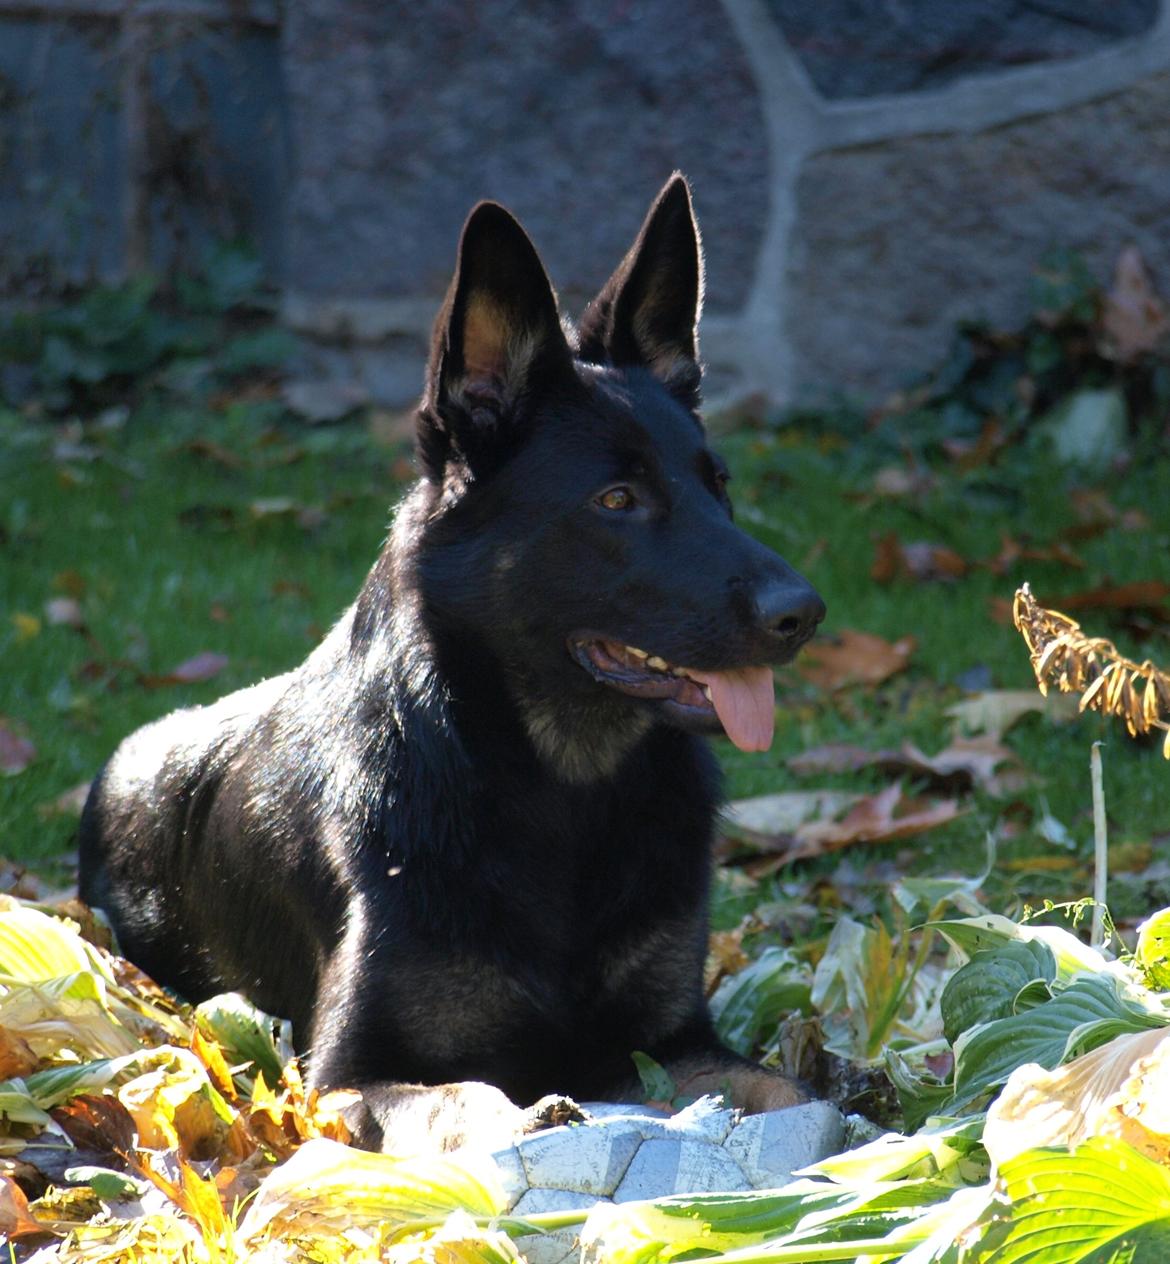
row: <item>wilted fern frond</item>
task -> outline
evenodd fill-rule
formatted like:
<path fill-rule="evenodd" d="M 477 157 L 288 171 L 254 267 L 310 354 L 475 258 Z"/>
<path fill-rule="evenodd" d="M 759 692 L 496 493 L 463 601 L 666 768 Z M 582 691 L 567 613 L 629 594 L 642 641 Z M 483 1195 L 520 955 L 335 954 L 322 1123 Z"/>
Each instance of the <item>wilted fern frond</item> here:
<path fill-rule="evenodd" d="M 1012 619 L 1026 642 L 1040 692 L 1046 695 L 1052 685 L 1062 692 L 1081 693 L 1080 710 L 1092 709 L 1122 718 L 1131 735 L 1145 734 L 1156 728 L 1164 731 L 1163 756 L 1170 760 L 1170 676 L 1148 660 L 1138 664 L 1123 656 L 1109 640 L 1085 636 L 1078 623 L 1065 615 L 1039 606 L 1026 583 L 1015 594 Z"/>

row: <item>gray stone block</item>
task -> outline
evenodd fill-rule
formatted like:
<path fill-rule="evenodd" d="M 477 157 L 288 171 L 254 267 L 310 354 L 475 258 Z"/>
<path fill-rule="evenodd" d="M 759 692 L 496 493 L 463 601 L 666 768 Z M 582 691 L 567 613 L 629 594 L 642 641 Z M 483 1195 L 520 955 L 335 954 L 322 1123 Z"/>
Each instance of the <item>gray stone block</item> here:
<path fill-rule="evenodd" d="M 626 1119 L 619 1117 L 582 1125 L 567 1125 L 536 1133 L 523 1139 L 517 1147 L 530 1187 L 580 1191 L 595 1197 L 612 1195 L 643 1139 L 641 1132 Z"/>
<path fill-rule="evenodd" d="M 855 0 L 766 0 L 768 5 L 820 92 L 832 99 L 937 87 L 966 74 L 1086 54 L 1121 38 L 1147 31 L 1158 17 L 1158 0 L 1066 0 L 1040 5 L 1031 0 L 968 0 L 950 5 L 933 0 L 885 0 L 861 5 Z"/>
<path fill-rule="evenodd" d="M 596 1196 L 569 1190 L 557 1189 L 530 1189 L 521 1197 L 513 1208 L 511 1214 L 520 1217 L 545 1212 L 567 1211 L 591 1208 L 597 1201 L 609 1201 Z"/>
<path fill-rule="evenodd" d="M 512 1210 L 520 1198 L 528 1191 L 530 1183 L 518 1150 L 514 1147 L 494 1152 L 492 1156 L 496 1164 L 507 1201 L 507 1209 Z"/>
<path fill-rule="evenodd" d="M 639 0 L 616 21 L 607 7 L 546 1 L 483 0 L 472 6 L 404 6 L 356 0 L 305 0 L 286 9 L 282 28 L 285 78 L 298 159 L 289 208 L 288 282 L 307 295 L 442 297 L 451 272 L 457 235 L 469 208 L 478 198 L 493 197 L 512 208 L 532 234 L 570 311 L 577 312 L 624 255 L 653 194 L 674 168 L 683 167 L 695 181 L 709 262 L 707 298 L 713 307 L 735 309 L 747 298 L 768 213 L 768 147 L 759 98 L 744 52 L 720 7 L 698 0 Z"/>
<path fill-rule="evenodd" d="M 645 1140 L 635 1155 L 613 1197 L 615 1203 L 658 1197 L 675 1193 L 704 1192 L 732 1192 L 751 1188 L 744 1174 L 730 1156 L 720 1147 L 705 1141 L 679 1138 Z"/>
<path fill-rule="evenodd" d="M 1161 292 L 1170 287 L 1170 241 L 1166 173 L 1170 168 L 1170 74 L 1161 74 L 1100 100 L 970 135 L 959 131 L 889 141 L 820 155 L 807 161 L 797 184 L 788 305 L 794 381 L 799 397 L 816 398 L 829 390 L 877 398 L 940 362 L 957 322 L 973 319 L 1011 328 L 1030 312 L 1032 273 L 1054 246 L 1079 252 L 1099 280 L 1108 281 L 1118 254 L 1129 241 L 1138 245 Z"/>
<path fill-rule="evenodd" d="M 725 1144 L 725 1151 L 738 1163 L 753 1188 L 772 1188 L 788 1183 L 793 1172 L 840 1151 L 844 1142 L 845 1126 L 841 1113 L 831 1103 L 816 1101 L 781 1110 L 744 1118 L 732 1131 Z"/>

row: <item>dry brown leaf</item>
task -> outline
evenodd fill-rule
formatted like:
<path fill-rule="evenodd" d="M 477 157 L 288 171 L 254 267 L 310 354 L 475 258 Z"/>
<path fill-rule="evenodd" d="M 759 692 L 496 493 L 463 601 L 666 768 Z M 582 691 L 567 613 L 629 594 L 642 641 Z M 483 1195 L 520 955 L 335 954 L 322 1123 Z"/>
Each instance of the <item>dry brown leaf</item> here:
<path fill-rule="evenodd" d="M 1104 609 L 1125 610 L 1155 608 L 1160 609 L 1170 593 L 1170 583 L 1157 580 L 1142 580 L 1119 585 L 1104 585 L 1043 602 L 1062 610 L 1087 610 Z"/>
<path fill-rule="evenodd" d="M 892 531 L 875 541 L 875 554 L 870 573 L 875 582 L 888 583 L 896 579 L 908 579 L 920 582 L 953 580 L 966 575 L 969 565 L 957 552 L 945 546 L 922 541 L 904 542 Z"/>
<path fill-rule="evenodd" d="M 749 964 L 750 959 L 742 946 L 745 927 L 741 926 L 732 930 L 712 932 L 709 937 L 708 950 L 704 973 L 704 992 L 709 996 L 724 977 L 738 973 Z"/>
<path fill-rule="evenodd" d="M 37 757 L 37 749 L 24 733 L 23 726 L 0 714 L 0 774 L 14 775 L 23 771 Z"/>
<path fill-rule="evenodd" d="M 1170 319 L 1166 306 L 1155 291 L 1142 257 L 1136 246 L 1130 245 L 1123 250 L 1118 259 L 1111 288 L 1105 296 L 1101 315 L 1102 349 L 1104 354 L 1123 363 L 1130 363 L 1156 348 L 1170 331 Z"/>
<path fill-rule="evenodd" d="M 909 775 L 929 782 L 932 789 L 952 791 L 966 790 L 978 785 L 993 792 L 998 788 L 996 769 L 1005 762 L 1015 762 L 1014 752 L 1000 744 L 995 738 L 986 736 L 958 738 L 932 758 L 912 744 L 905 741 L 900 748 L 872 751 L 851 744 L 830 744 L 807 751 L 788 760 L 788 766 L 799 775 L 849 772 L 871 767 L 893 776 Z"/>
<path fill-rule="evenodd" d="M 23 1076 L 35 1069 L 39 1060 L 32 1047 L 19 1035 L 0 1024 L 0 1081 Z"/>
<path fill-rule="evenodd" d="M 804 650 L 799 665 L 799 671 L 810 682 L 826 690 L 832 691 L 856 684 L 871 686 L 879 684 L 905 668 L 917 644 L 914 636 L 904 636 L 892 644 L 876 635 L 851 629 L 844 629 L 831 640 L 816 640 Z"/>
<path fill-rule="evenodd" d="M 161 675 L 142 675 L 139 682 L 148 687 L 158 687 L 179 684 L 199 683 L 211 679 L 222 671 L 230 661 L 227 656 L 216 652 L 204 651 L 179 664 L 169 672 Z"/>
<path fill-rule="evenodd" d="M 817 848 L 815 854 L 848 846 L 858 842 L 888 841 L 922 832 L 954 819 L 960 814 L 959 804 L 953 800 L 944 800 L 922 808 L 917 801 L 904 797 L 900 784 L 894 784 L 875 795 L 861 800 L 838 822 L 811 822 L 797 830 L 798 846 Z"/>
<path fill-rule="evenodd" d="M 753 878 L 763 877 L 794 861 L 812 858 L 861 843 L 887 842 L 929 830 L 956 818 L 962 812 L 956 800 L 943 800 L 923 806 L 921 801 L 904 796 L 900 785 L 896 782 L 877 794 L 858 800 L 840 820 L 815 820 L 798 826 L 793 834 L 771 840 L 770 849 L 777 853 L 750 861 L 744 869 Z"/>
<path fill-rule="evenodd" d="M 44 1235 L 50 1232 L 47 1226 L 43 1225 L 31 1214 L 25 1194 L 11 1177 L 0 1175 L 0 1239 L 14 1241 L 20 1238 Z"/>

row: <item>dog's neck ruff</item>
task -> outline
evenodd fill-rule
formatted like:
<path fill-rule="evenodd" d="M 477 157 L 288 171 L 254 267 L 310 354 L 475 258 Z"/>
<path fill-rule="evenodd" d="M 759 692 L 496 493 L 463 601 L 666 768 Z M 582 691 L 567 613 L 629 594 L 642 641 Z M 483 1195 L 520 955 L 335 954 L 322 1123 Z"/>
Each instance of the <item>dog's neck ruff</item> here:
<path fill-rule="evenodd" d="M 610 778 L 633 748 L 645 737 L 652 725 L 652 718 L 641 711 L 630 710 L 619 725 L 614 725 L 612 718 L 581 714 L 576 706 L 544 700 L 526 707 L 524 714 L 525 728 L 539 757 L 561 780 L 574 785 L 588 785 Z"/>

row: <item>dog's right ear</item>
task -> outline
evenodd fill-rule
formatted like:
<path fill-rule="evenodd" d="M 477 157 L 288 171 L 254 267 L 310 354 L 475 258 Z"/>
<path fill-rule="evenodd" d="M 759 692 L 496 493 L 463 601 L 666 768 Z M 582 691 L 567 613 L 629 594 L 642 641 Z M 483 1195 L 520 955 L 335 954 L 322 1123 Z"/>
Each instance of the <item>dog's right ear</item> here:
<path fill-rule="evenodd" d="M 425 393 L 419 415 L 418 447 L 425 474 L 438 481 L 450 460 L 463 461 L 474 474 L 489 464 L 508 437 L 516 412 L 535 376 L 570 369 L 571 353 L 560 324 L 555 293 L 535 249 L 521 225 L 503 206 L 483 201 L 472 210 L 461 234 L 455 274 L 435 325 Z"/>

